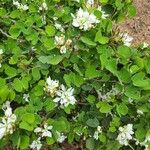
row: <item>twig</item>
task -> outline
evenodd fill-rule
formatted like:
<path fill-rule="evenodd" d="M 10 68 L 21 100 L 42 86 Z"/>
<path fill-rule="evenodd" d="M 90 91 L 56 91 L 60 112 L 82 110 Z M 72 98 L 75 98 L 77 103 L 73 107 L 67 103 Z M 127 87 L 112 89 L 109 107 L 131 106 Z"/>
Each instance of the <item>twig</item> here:
<path fill-rule="evenodd" d="M 1 29 L 0 28 L 0 32 L 7 37 L 11 38 L 11 36 L 9 35 Z"/>

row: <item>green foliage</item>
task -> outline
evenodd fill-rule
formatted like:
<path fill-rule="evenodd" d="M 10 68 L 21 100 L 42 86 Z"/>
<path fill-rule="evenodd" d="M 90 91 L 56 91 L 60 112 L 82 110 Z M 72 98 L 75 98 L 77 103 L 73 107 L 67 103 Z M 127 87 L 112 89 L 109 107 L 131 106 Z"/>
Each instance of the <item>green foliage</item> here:
<path fill-rule="evenodd" d="M 132 139 L 129 146 L 121 145 L 116 139 L 120 131 L 118 129 L 128 124 L 133 124 L 134 135 L 132 136 L 142 143 L 150 133 L 149 125 L 150 119 L 150 105 L 149 101 L 150 97 L 150 45 L 143 49 L 140 47 L 135 48 L 124 45 L 118 31 L 114 30 L 113 26 L 113 22 L 121 22 L 127 17 L 131 17 L 135 16 L 136 12 L 131 0 L 97 0 L 94 6 L 88 5 L 85 0 L 76 1 L 78 0 L 36 0 L 32 1 L 19 0 L 19 5 L 10 0 L 1 0 L 0 5 L 0 107 L 0 137 L 3 128 L 1 124 L 3 120 L 5 109 L 3 105 L 6 101 L 10 101 L 12 110 L 16 116 L 16 120 L 13 126 L 13 132 L 5 135 L 0 140 L 0 149 L 3 149 L 8 144 L 14 149 L 19 149 L 23 150 L 28 149 L 34 140 L 41 138 L 42 149 L 61 149 L 58 139 L 58 132 L 62 133 L 66 136 L 65 141 L 71 144 L 75 142 L 80 143 L 84 138 L 83 147 L 90 150 L 109 150 L 130 149 L 131 145 L 135 149 L 142 150 L 144 146 L 135 144 L 136 140 Z M 83 27 L 85 20 L 80 23 L 80 27 L 73 25 L 73 21 L 79 8 L 92 14 L 98 19 L 97 23 L 93 23 L 86 31 Z M 47 125 L 50 129 L 49 130 L 52 135 L 48 137 L 40 136 L 41 132 L 35 133 L 36 127 L 43 128 Z M 63 98 L 67 95 L 66 102 L 76 99 L 75 104 L 69 104 L 65 107 L 61 104 Z M 98 126 L 103 130 L 98 132 L 98 138 L 94 137 L 96 131 L 98 131 Z M 47 82 L 49 75 L 53 81 L 49 86 Z M 70 95 L 63 89 L 59 90 L 62 83 Z M 59 95 L 59 102 L 54 102 L 57 100 L 55 95 Z M 144 114 L 137 114 L 140 109 Z M 65 36 L 57 41 L 56 39 L 61 36 Z M 54 82 L 56 87 L 52 90 Z M 27 4 L 28 9 L 23 8 Z M 55 81 L 59 81 L 59 87 Z M 91 19 L 86 25 L 89 26 Z"/>

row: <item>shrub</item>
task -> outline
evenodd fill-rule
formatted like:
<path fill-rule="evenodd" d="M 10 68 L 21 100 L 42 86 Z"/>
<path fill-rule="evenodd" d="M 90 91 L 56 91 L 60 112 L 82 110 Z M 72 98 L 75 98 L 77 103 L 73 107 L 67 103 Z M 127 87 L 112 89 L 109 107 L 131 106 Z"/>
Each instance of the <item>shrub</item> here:
<path fill-rule="evenodd" d="M 1 117 L 0 126 L 0 146 L 2 150 L 7 144 L 16 149 L 59 149 L 59 143 L 66 142 L 70 143 L 75 142 L 84 141 L 86 149 L 95 150 L 101 149 L 106 150 L 133 149 L 144 149 L 148 150 L 150 147 L 150 110 L 150 67 L 150 57 L 149 46 L 145 44 L 137 48 L 129 47 L 133 38 L 124 33 L 119 33 L 115 28 L 113 31 L 113 22 L 118 22 L 123 21 L 126 17 L 130 17 L 134 16 L 136 12 L 131 0 L 95 0 L 94 5 L 92 0 L 85 1 L 83 0 L 33 0 L 35 1 L 23 0 L 19 1 L 13 0 L 1 0 L 0 4 L 0 32 L 1 36 L 0 51 L 0 103 L 1 109 L 0 113 Z"/>

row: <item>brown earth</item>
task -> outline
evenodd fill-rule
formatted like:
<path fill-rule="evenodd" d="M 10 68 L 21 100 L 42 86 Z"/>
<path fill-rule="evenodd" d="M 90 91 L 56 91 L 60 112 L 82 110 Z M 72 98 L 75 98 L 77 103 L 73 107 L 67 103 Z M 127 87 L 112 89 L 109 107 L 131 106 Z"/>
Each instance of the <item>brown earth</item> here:
<path fill-rule="evenodd" d="M 133 37 L 134 38 L 133 42 L 133 46 L 134 44 L 135 46 L 144 42 L 150 44 L 150 0 L 133 0 L 134 4 L 135 5 L 137 10 L 137 14 L 134 18 L 130 19 L 127 19 L 124 23 L 123 22 L 120 26 L 121 31 L 129 33 L 129 35 Z"/>

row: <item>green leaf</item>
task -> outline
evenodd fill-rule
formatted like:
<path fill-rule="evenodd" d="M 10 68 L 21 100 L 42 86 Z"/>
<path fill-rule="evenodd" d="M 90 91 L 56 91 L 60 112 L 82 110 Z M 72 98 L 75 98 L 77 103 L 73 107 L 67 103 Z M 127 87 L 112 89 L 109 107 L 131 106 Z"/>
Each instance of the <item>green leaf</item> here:
<path fill-rule="evenodd" d="M 150 90 L 150 79 L 145 77 L 145 73 L 144 72 L 140 72 L 136 74 L 132 77 L 133 85 L 134 85 L 138 87 L 140 87 L 146 90 Z"/>
<path fill-rule="evenodd" d="M 29 136 L 25 135 L 23 135 L 21 136 L 20 147 L 22 149 L 27 149 L 29 145 L 30 140 Z"/>
<path fill-rule="evenodd" d="M 63 59 L 63 56 L 59 55 L 52 55 L 50 56 L 41 56 L 37 59 L 40 61 L 45 64 L 45 63 L 55 65 L 59 64 Z"/>
<path fill-rule="evenodd" d="M 59 55 L 53 55 L 53 56 L 49 58 L 48 63 L 49 64 L 55 65 L 59 64 L 62 60 L 63 58 L 63 56 Z"/>
<path fill-rule="evenodd" d="M 40 56 L 38 59 L 39 61 L 43 63 L 43 64 L 48 63 L 49 59 L 49 57 L 45 56 Z"/>
<path fill-rule="evenodd" d="M 96 43 L 94 42 L 90 39 L 86 37 L 82 37 L 80 38 L 82 42 L 90 46 L 96 46 Z"/>
<path fill-rule="evenodd" d="M 106 102 L 100 102 L 96 105 L 100 108 L 100 112 L 103 113 L 109 113 L 111 111 L 112 107 L 113 106 L 111 106 Z"/>
<path fill-rule="evenodd" d="M 45 32 L 49 35 L 47 36 L 54 36 L 55 34 L 55 27 L 51 25 L 47 25 L 45 28 Z"/>
<path fill-rule="evenodd" d="M 91 127 L 96 128 L 99 124 L 99 122 L 97 118 L 93 118 L 95 119 L 88 119 L 86 122 L 87 125 Z"/>
<path fill-rule="evenodd" d="M 9 34 L 13 37 L 12 38 L 16 39 L 20 34 L 21 32 L 19 28 L 14 25 L 13 24 L 9 30 Z"/>
<path fill-rule="evenodd" d="M 54 110 L 54 109 L 56 106 L 55 102 L 53 102 L 53 100 L 49 98 L 50 99 L 48 99 L 44 102 L 44 106 L 47 112 Z"/>
<path fill-rule="evenodd" d="M 8 86 L 4 85 L 4 86 L 0 88 L 0 104 L 1 104 L 8 98 L 10 90 L 9 91 Z"/>
<path fill-rule="evenodd" d="M 124 68 L 121 69 L 121 70 L 117 72 L 117 75 L 120 81 L 120 82 L 129 83 L 130 83 L 131 79 L 131 76 L 129 72 Z"/>
<path fill-rule="evenodd" d="M 136 9 L 134 5 L 129 5 L 128 8 L 128 13 L 129 17 L 133 17 L 136 16 Z"/>
<path fill-rule="evenodd" d="M 140 89 L 131 85 L 130 85 L 126 87 L 125 90 L 125 95 L 130 98 L 135 99 L 140 99 L 141 91 Z"/>
<path fill-rule="evenodd" d="M 55 48 L 56 46 L 54 40 L 55 39 L 45 37 L 42 39 L 44 46 L 48 49 L 46 50 L 51 50 Z"/>
<path fill-rule="evenodd" d="M 93 138 L 88 138 L 86 141 L 86 148 L 90 150 L 94 150 L 95 144 L 95 142 Z"/>
<path fill-rule="evenodd" d="M 145 68 L 147 73 L 150 74 L 150 57 L 146 57 L 144 60 Z"/>
<path fill-rule="evenodd" d="M 53 124 L 54 129 L 60 132 L 66 132 L 64 131 L 69 132 L 69 127 L 67 122 L 63 119 L 58 119 L 60 120 L 55 120 Z"/>
<path fill-rule="evenodd" d="M 39 68 L 32 68 L 32 75 L 34 80 L 39 80 L 41 77 L 40 73 Z"/>
<path fill-rule="evenodd" d="M 9 66 L 5 68 L 5 72 L 9 77 L 13 77 L 17 75 L 17 70 L 15 68 L 11 67 L 10 68 Z"/>
<path fill-rule="evenodd" d="M 101 3 L 107 4 L 106 3 L 110 0 L 99 0 L 100 2 Z"/>
<path fill-rule="evenodd" d="M 23 87 L 21 81 L 17 78 L 15 78 L 13 82 L 13 86 L 16 91 L 18 92 L 22 92 L 23 91 Z"/>
<path fill-rule="evenodd" d="M 89 79 L 95 78 L 99 76 L 100 72 L 99 74 L 99 71 L 97 71 L 95 66 L 93 65 L 88 65 L 85 72 L 85 77 Z"/>
<path fill-rule="evenodd" d="M 99 31 L 96 33 L 95 40 L 95 41 L 100 43 L 101 44 L 105 44 L 109 42 L 109 38 L 104 36 L 103 37 L 101 31 Z"/>
<path fill-rule="evenodd" d="M 83 76 L 82 78 L 81 76 L 74 74 L 76 73 L 69 73 L 71 74 L 66 74 L 64 75 L 64 79 L 67 85 L 70 86 L 72 85 L 70 84 L 76 85 L 74 86 L 80 87 L 84 82 Z"/>
<path fill-rule="evenodd" d="M 28 131 L 32 131 L 34 128 L 35 127 L 30 124 L 24 121 L 23 121 L 19 124 L 19 128 L 24 129 Z"/>
<path fill-rule="evenodd" d="M 93 95 L 88 95 L 87 99 L 86 97 L 87 101 L 91 104 L 95 104 L 94 103 L 96 99 L 97 98 Z"/>
<path fill-rule="evenodd" d="M 35 118 L 34 114 L 30 113 L 27 113 L 23 115 L 22 118 L 23 121 L 29 123 L 29 124 L 33 124 L 35 120 Z"/>
<path fill-rule="evenodd" d="M 126 115 L 128 112 L 128 107 L 123 103 L 119 104 L 117 107 L 117 111 L 119 115 Z"/>
<path fill-rule="evenodd" d="M 119 46 L 117 50 L 118 50 L 118 55 L 123 58 L 128 59 L 129 59 L 131 55 L 132 55 L 131 50 L 129 47 L 125 46 Z"/>

